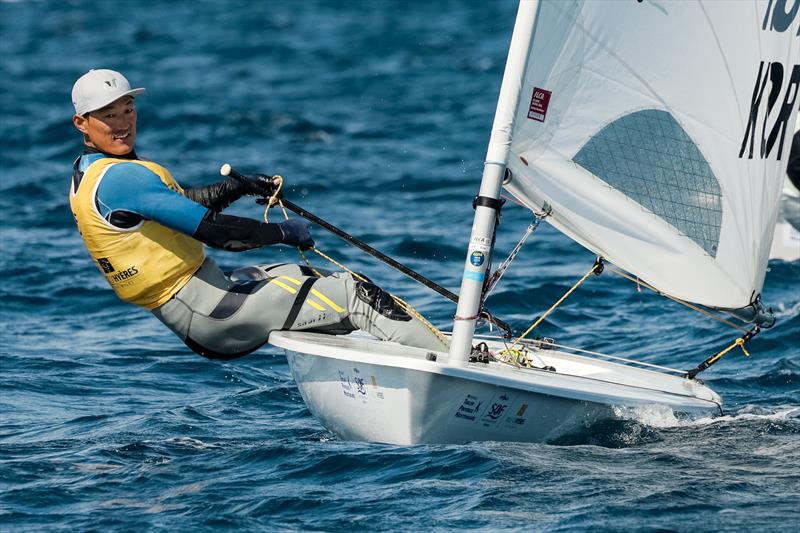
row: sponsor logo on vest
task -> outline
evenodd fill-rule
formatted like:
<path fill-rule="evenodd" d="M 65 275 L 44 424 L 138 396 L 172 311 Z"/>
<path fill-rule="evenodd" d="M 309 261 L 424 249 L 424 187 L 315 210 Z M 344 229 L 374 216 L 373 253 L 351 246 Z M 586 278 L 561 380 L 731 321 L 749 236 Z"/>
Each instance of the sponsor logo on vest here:
<path fill-rule="evenodd" d="M 107 277 L 111 283 L 117 283 L 130 278 L 140 273 L 136 266 L 133 266 L 129 268 L 118 272 L 112 276 Z"/>
<path fill-rule="evenodd" d="M 115 271 L 115 269 L 111 263 L 107 258 L 98 258 L 97 262 L 103 272 L 107 274 Z"/>

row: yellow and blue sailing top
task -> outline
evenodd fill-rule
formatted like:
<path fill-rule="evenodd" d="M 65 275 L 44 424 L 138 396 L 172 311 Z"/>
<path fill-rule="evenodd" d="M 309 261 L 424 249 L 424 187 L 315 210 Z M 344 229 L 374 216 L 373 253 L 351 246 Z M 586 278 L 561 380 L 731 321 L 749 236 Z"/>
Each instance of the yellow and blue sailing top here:
<path fill-rule="evenodd" d="M 80 232 L 91 256 L 118 296 L 125 301 L 153 309 L 165 303 L 185 285 L 205 259 L 204 245 L 192 236 L 209 209 L 183 196 L 183 190 L 166 168 L 153 162 L 139 159 L 133 154 L 119 158 L 87 151 L 75 163 L 70 195 L 70 206 Z"/>

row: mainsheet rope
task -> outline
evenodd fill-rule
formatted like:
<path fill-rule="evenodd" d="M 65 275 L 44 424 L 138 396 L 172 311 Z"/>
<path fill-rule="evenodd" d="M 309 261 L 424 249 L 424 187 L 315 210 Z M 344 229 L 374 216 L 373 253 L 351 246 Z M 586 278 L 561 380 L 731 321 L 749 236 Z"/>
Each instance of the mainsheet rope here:
<path fill-rule="evenodd" d="M 658 294 L 698 312 L 702 314 L 729 326 L 742 332 L 748 331 L 747 329 L 693 304 L 672 296 L 657 289 L 651 285 L 623 271 L 612 265 L 607 265 L 608 269 L 612 272 L 637 284 L 637 286 L 643 286 Z"/>
<path fill-rule="evenodd" d="M 401 298 L 391 293 L 388 293 L 396 303 L 408 313 L 416 318 L 447 346 L 449 342 L 442 332 L 423 316 L 410 304 Z M 283 180 L 282 176 L 278 175 L 272 178 L 277 184 L 274 192 L 265 205 L 264 218 L 265 222 L 268 222 L 268 213 L 270 208 L 277 204 L 280 206 L 286 220 L 289 220 L 289 215 L 280 198 L 281 190 L 283 186 Z M 331 257 L 315 247 L 312 247 L 311 250 L 331 263 L 350 274 L 353 278 L 363 282 L 370 282 L 366 278 Z M 312 264 L 304 252 L 297 248 L 299 254 L 305 263 L 318 278 L 323 276 Z"/>
<path fill-rule="evenodd" d="M 553 311 L 573 292 L 590 276 L 603 269 L 603 263 L 602 258 L 598 258 L 590 270 L 585 274 L 557 301 L 546 311 L 522 334 L 508 346 L 497 354 L 503 356 L 511 356 L 512 361 L 516 366 L 520 366 L 520 359 L 525 351 L 516 347 L 524 348 L 519 344 L 525 338 Z M 498 359 L 503 362 L 507 362 L 502 359 Z M 527 363 L 526 366 L 531 366 Z"/>

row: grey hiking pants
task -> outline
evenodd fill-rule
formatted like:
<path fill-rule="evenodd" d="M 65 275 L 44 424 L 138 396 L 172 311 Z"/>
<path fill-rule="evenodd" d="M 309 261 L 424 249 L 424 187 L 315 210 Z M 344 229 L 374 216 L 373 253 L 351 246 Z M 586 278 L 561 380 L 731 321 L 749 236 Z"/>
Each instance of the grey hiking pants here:
<path fill-rule="evenodd" d="M 226 276 L 211 258 L 207 258 L 191 280 L 168 302 L 153 310 L 153 314 L 181 338 L 194 351 L 206 357 L 218 359 L 230 359 L 248 354 L 267 342 L 270 332 L 277 330 L 307 330 L 335 334 L 346 334 L 358 328 L 380 339 L 437 351 L 446 351 L 448 347 L 427 326 L 398 307 L 387 293 L 372 283 L 357 281 L 348 273 L 333 273 L 318 278 L 306 267 L 288 264 L 252 266 L 237 270 Z"/>

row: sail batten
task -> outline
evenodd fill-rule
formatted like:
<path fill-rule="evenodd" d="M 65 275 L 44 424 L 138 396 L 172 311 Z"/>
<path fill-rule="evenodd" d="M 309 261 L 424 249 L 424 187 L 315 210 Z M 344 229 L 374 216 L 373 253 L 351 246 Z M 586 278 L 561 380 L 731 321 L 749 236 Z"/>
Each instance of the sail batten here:
<path fill-rule="evenodd" d="M 745 306 L 761 291 L 783 178 L 800 84 L 799 13 L 792 18 L 768 1 L 665 2 L 542 0 L 526 65 L 521 98 L 514 118 L 508 165 L 514 178 L 506 188 L 517 199 L 537 212 L 546 203 L 553 206 L 552 223 L 571 238 L 673 297 L 705 305 L 731 309 Z"/>

